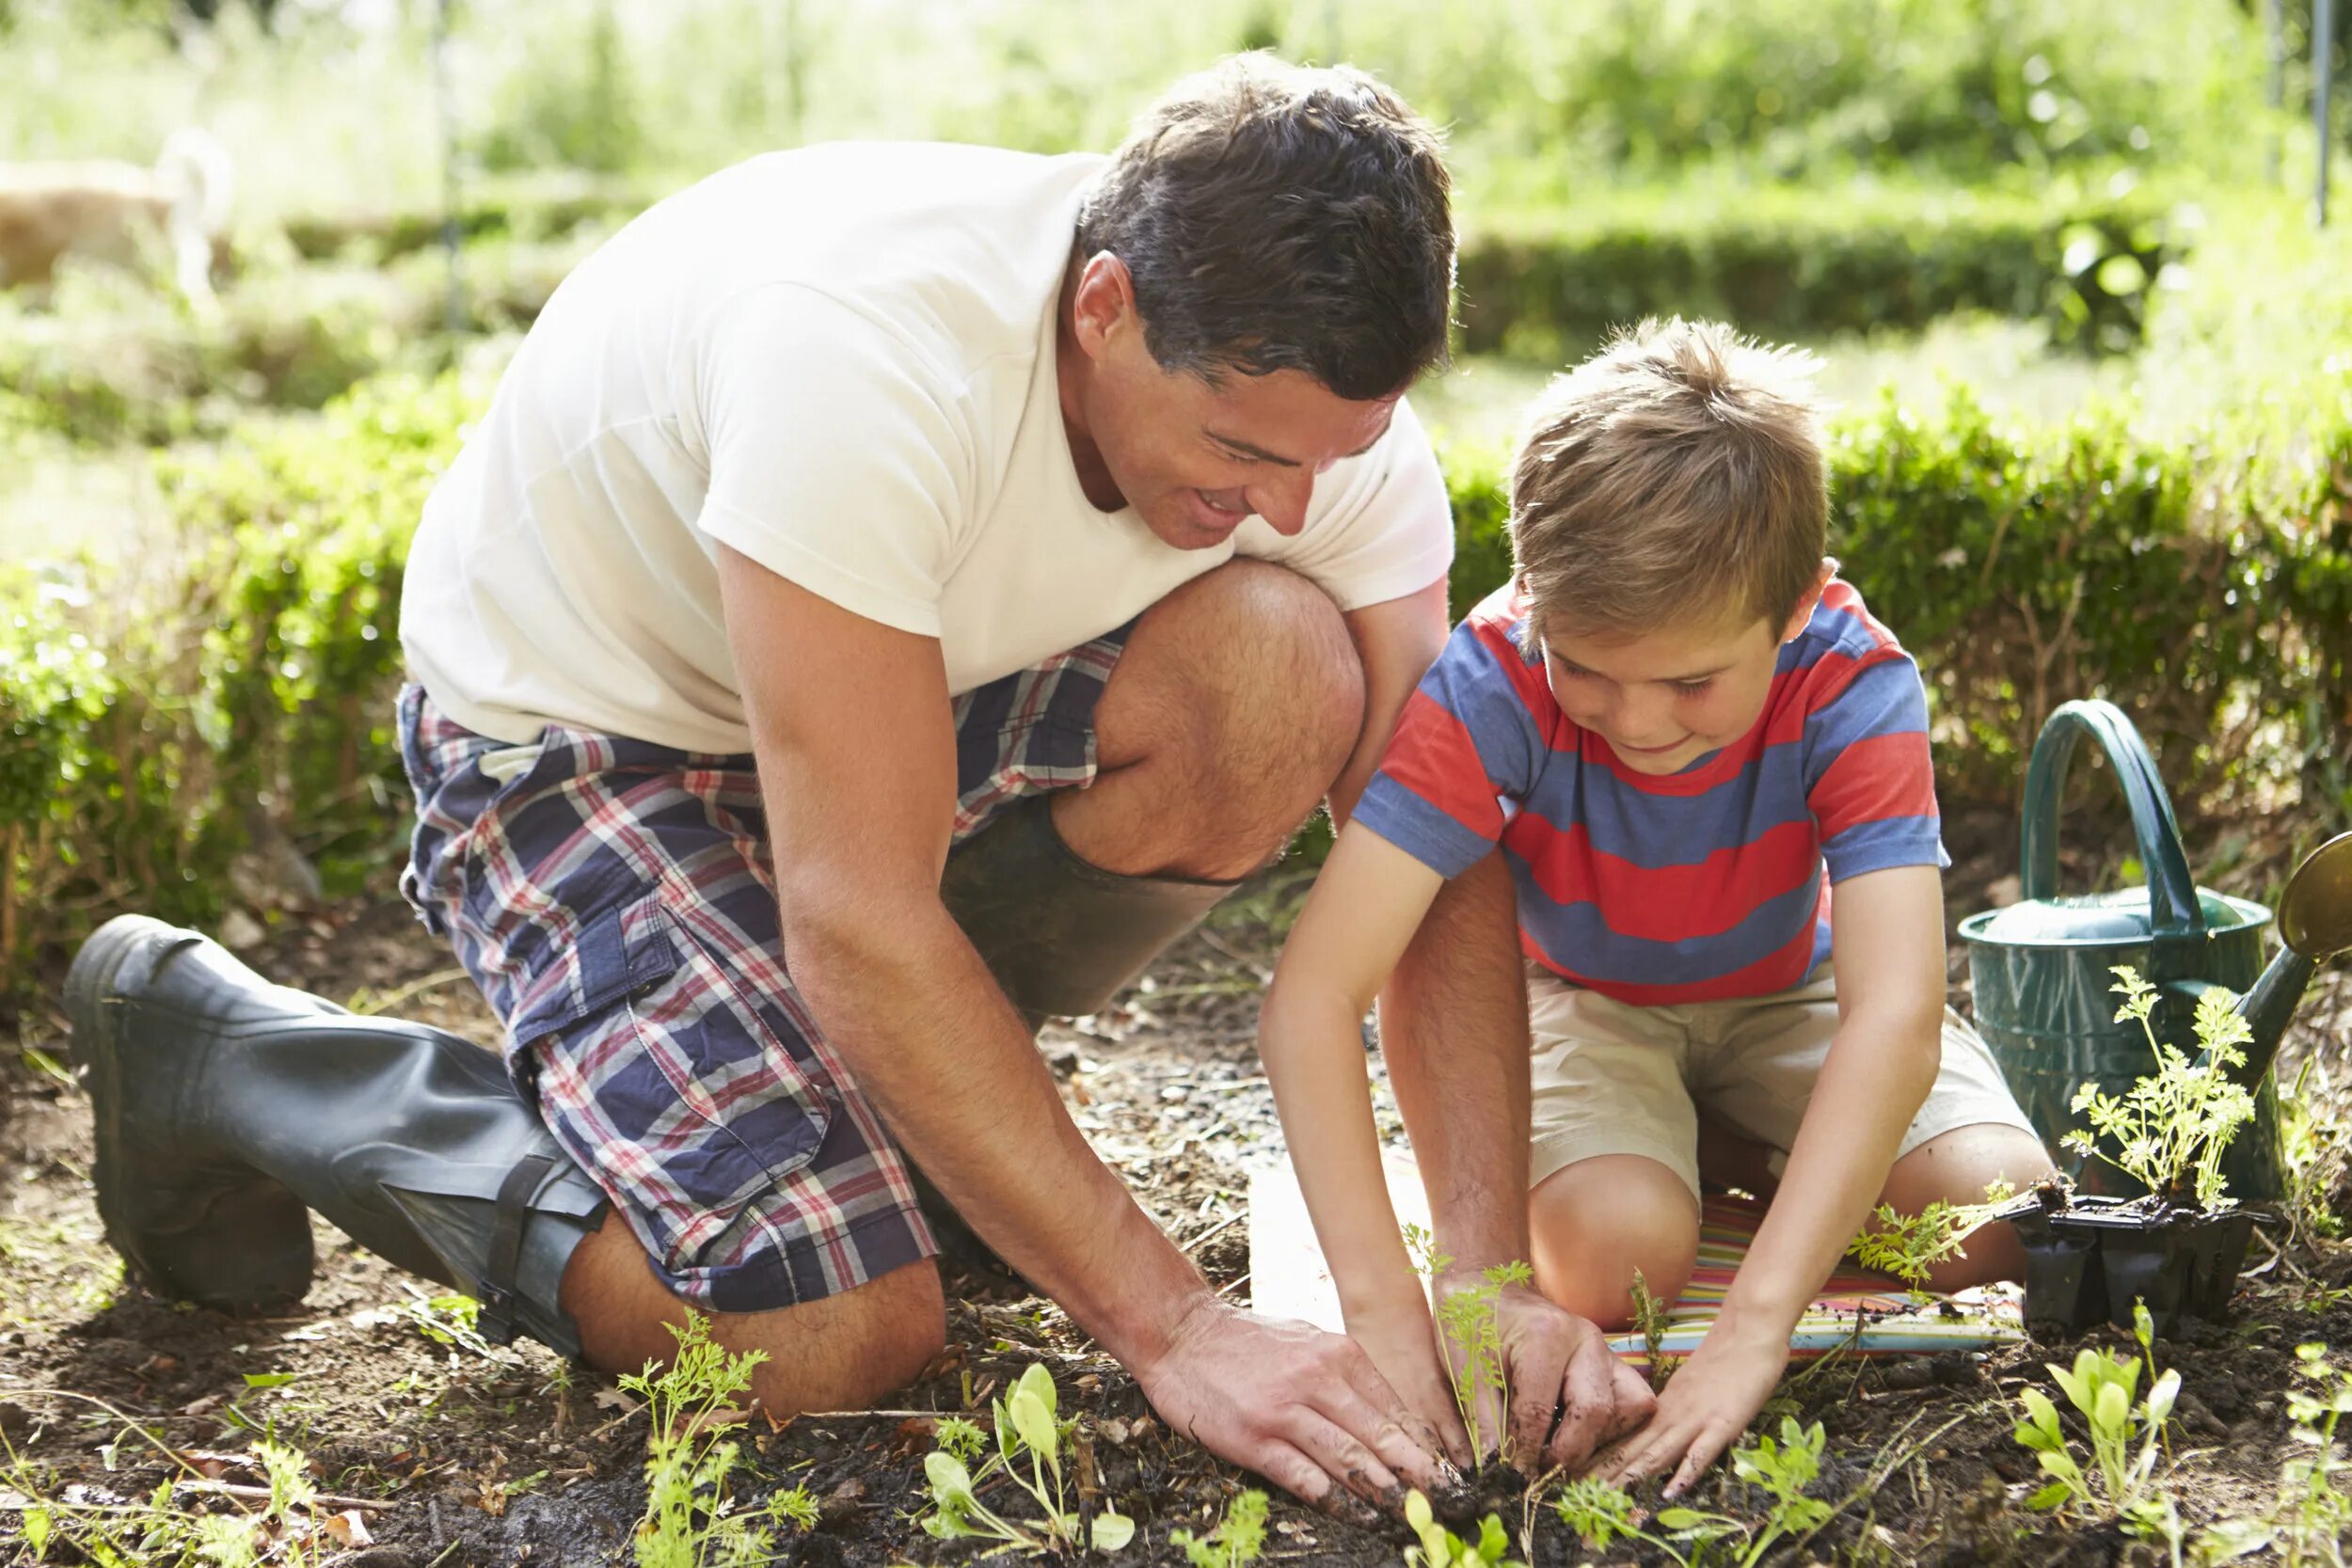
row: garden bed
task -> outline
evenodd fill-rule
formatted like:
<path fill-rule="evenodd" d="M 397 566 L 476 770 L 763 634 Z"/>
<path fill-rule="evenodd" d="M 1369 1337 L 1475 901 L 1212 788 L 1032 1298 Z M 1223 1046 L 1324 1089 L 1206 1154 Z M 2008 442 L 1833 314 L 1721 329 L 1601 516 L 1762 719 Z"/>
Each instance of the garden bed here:
<path fill-rule="evenodd" d="M 320 1276 L 304 1311 L 269 1320 L 233 1321 L 119 1290 L 87 1195 L 87 1115 L 80 1096 L 33 1069 L 8 1069 L 1 1136 L 17 1175 L 0 1227 L 8 1282 L 0 1305 L 0 1425 L 53 1497 L 143 1501 L 165 1474 L 116 1415 L 26 1391 L 60 1388 L 106 1402 L 183 1450 L 242 1453 L 259 1424 L 310 1455 L 321 1490 L 381 1505 L 361 1513 L 377 1555 L 342 1559 L 347 1568 L 625 1562 L 643 1503 L 647 1418 L 612 1386 L 527 1344 L 486 1354 L 429 1339 L 417 1322 L 412 1281 L 323 1230 Z M 1109 1562 L 1183 1564 L 1170 1530 L 1204 1531 L 1248 1479 L 1166 1432 L 1127 1377 L 1046 1302 L 1014 1297 L 952 1278 L 948 1350 L 890 1412 L 740 1426 L 745 1499 L 798 1483 L 818 1503 L 818 1528 L 780 1541 L 779 1561 L 818 1564 L 961 1563 L 978 1558 L 975 1544 L 935 1542 L 917 1527 L 933 1418 L 998 1396 L 1033 1362 L 1046 1365 L 1091 1449 L 1090 1508 L 1109 1500 L 1139 1525 L 1135 1543 Z M 2146 1556 L 2111 1527 L 2070 1528 L 2024 1507 L 2038 1483 L 2033 1456 L 2010 1438 L 2019 1387 L 2044 1386 L 2048 1346 L 2019 1347 L 1987 1356 L 1862 1364 L 1836 1355 L 1791 1379 L 1798 1412 L 1828 1427 L 1818 1496 L 1840 1508 L 1820 1536 L 1788 1561 L 2104 1563 Z M 1191 940 L 1087 1031 L 1051 1030 L 1044 1046 L 1081 1124 L 1171 1235 L 1193 1244 L 1210 1279 L 1246 1299 L 1245 1168 L 1277 1138 L 1272 1105 L 1248 1042 L 1257 992 L 1272 953 L 1267 927 L 1246 917 Z M 2352 1252 L 2299 1249 L 2249 1283 L 2241 1321 L 2226 1329 L 2194 1324 L 2156 1353 L 2186 1380 L 2174 1418 L 2169 1494 L 2192 1524 L 2262 1513 L 2277 1497 L 2280 1465 L 2292 1453 L 2286 1403 L 2298 1341 L 2352 1342 Z M 489 1022 L 440 948 L 391 904 L 280 933 L 258 961 L 276 975 L 489 1038 Z M 1316 1565 L 1401 1560 L 1406 1531 L 1344 1525 L 1277 1497 L 1263 1560 Z M 2295 1058 L 2352 1022 L 2352 986 L 2339 974 L 2322 983 L 2290 1048 Z M 1534 1562 L 1628 1561 L 1625 1546 L 1585 1554 L 1546 1515 Z M 1757 1520 L 1760 1495 L 1718 1474 L 1700 1489 L 1697 1506 Z M 1957 827 L 1960 879 L 1999 863 L 1969 841 L 1998 833 Z M 36 1008 L 30 1037 L 55 1052 L 54 1020 Z M 2131 1350 L 2128 1336 L 2101 1328 L 2084 1342 Z M 1981 887 L 1954 888 L 1956 908 L 1981 897 Z M 1249 913 L 1279 910 L 1279 889 Z"/>

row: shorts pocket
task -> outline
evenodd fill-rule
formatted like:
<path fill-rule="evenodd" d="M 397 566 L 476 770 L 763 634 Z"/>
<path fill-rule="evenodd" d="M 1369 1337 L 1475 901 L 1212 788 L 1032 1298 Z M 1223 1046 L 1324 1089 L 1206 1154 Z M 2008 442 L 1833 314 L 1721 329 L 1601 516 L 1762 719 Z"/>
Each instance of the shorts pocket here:
<path fill-rule="evenodd" d="M 656 895 L 647 895 L 591 924 L 580 942 L 583 980 L 570 998 L 550 997 L 516 1016 L 516 1037 L 534 1040 L 540 1103 L 561 1137 L 625 1207 L 664 1272 L 675 1277 L 726 1262 L 724 1254 L 744 1243 L 738 1220 L 781 1182 L 810 1164 L 831 1124 L 834 1100 L 779 1030 L 790 1028 L 782 1009 L 745 988 L 728 961 Z"/>

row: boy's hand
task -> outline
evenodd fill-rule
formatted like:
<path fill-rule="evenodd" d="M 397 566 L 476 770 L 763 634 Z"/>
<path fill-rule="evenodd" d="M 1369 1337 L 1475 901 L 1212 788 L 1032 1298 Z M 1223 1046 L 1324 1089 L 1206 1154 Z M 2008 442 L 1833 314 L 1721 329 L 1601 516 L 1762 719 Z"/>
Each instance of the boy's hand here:
<path fill-rule="evenodd" d="M 1596 1469 L 1602 1478 L 1624 1485 L 1673 1467 L 1663 1497 L 1676 1499 L 1743 1433 L 1777 1386 L 1788 1358 L 1788 1334 L 1741 1329 L 1727 1319 L 1720 1319 L 1687 1363 L 1679 1369 L 1658 1400 L 1650 1424 L 1620 1444 Z"/>
<path fill-rule="evenodd" d="M 1439 1448 L 1455 1465 L 1467 1470 L 1476 1464 L 1450 1381 L 1436 1325 L 1424 1300 L 1416 1292 L 1388 1307 L 1349 1313 L 1348 1336 L 1361 1345 L 1382 1375 L 1413 1413 L 1427 1422 L 1430 1432 L 1412 1433 L 1425 1448 Z"/>
<path fill-rule="evenodd" d="M 1659 1403 L 1643 1374 L 1617 1358 L 1594 1323 L 1571 1314 L 1529 1286 L 1505 1286 L 1497 1298 L 1497 1325 L 1513 1401 L 1508 1421 L 1511 1450 L 1537 1472 L 1557 1465 L 1578 1473 L 1608 1442 L 1643 1427 Z M 1475 1272 L 1454 1272 L 1439 1277 L 1436 1287 L 1440 1297 L 1485 1283 Z M 1482 1435 L 1503 1431 L 1490 1393 L 1483 1395 L 1479 1418 Z M 1458 1358 L 1458 1349 L 1446 1345 L 1449 1360 Z"/>

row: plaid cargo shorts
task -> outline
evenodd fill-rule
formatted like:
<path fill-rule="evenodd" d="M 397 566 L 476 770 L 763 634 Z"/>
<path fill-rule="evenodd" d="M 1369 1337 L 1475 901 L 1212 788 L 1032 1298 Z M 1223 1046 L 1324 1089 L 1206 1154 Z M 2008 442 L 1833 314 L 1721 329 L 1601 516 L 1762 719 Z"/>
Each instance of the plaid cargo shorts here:
<path fill-rule="evenodd" d="M 771 857 L 753 757 L 686 752 L 618 736 L 549 725 L 534 746 L 515 747 L 457 726 L 413 683 L 399 697 L 399 734 L 419 815 L 402 890 L 428 927 L 447 939 L 506 1027 L 508 1071 L 560 1144 L 608 1193 L 669 1289 L 710 1311 L 747 1312 L 782 1307 L 848 1290 L 936 1251 L 902 1157 L 810 1014 L 785 966 Z M 1019 797 L 1090 783 L 1095 771 L 1093 711 L 1126 639 L 1127 627 L 956 699 L 959 792 L 953 835 L 960 844 Z"/>

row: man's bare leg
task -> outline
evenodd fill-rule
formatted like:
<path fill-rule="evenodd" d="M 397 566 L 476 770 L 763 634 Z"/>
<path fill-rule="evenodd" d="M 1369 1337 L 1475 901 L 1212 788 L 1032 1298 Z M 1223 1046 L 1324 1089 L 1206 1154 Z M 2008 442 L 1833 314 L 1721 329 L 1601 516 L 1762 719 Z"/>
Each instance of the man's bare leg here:
<path fill-rule="evenodd" d="M 914 1381 L 945 1343 L 944 1300 L 936 1267 L 927 1259 L 890 1272 L 858 1288 L 800 1306 L 764 1312 L 709 1315 L 712 1339 L 732 1352 L 763 1351 L 770 1358 L 754 1371 L 753 1394 L 772 1416 L 862 1407 Z M 635 1371 L 649 1362 L 666 1363 L 676 1344 L 665 1324 L 684 1324 L 688 1307 L 656 1279 L 643 1247 L 617 1214 L 608 1212 L 601 1227 L 580 1243 L 564 1276 L 560 1304 L 579 1328 L 584 1358 L 602 1370 Z"/>

